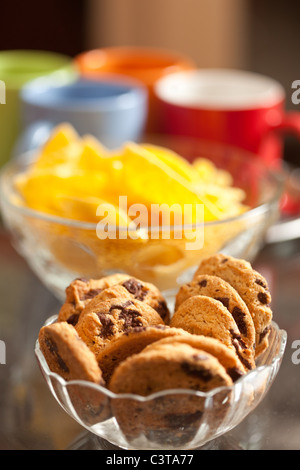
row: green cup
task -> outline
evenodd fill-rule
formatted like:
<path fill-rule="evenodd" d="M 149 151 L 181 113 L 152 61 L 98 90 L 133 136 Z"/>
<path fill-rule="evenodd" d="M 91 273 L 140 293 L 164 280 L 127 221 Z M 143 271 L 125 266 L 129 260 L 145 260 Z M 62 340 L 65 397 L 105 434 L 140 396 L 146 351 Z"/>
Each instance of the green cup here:
<path fill-rule="evenodd" d="M 60 54 L 46 51 L 24 50 L 11 50 L 7 51 L 0 51 L 0 167 L 9 160 L 15 144 L 21 130 L 20 107 L 19 93 L 25 83 L 42 76 L 50 76 L 54 84 L 66 84 L 74 81 L 77 77 L 77 69 L 70 57 Z"/>

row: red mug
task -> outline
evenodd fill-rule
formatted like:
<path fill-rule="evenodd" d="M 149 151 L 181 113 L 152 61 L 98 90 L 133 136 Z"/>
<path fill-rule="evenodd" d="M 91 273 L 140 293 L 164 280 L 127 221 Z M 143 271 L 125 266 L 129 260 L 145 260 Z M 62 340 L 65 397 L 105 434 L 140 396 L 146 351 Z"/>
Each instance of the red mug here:
<path fill-rule="evenodd" d="M 155 91 L 159 104 L 159 130 L 166 134 L 186 136 L 217 142 L 244 149 L 261 157 L 269 166 L 281 162 L 283 151 L 282 132 L 294 132 L 300 139 L 300 113 L 285 111 L 285 92 L 280 83 L 273 79 L 259 74 L 245 71 L 229 69 L 199 69 L 178 73 L 162 78 L 156 83 Z"/>

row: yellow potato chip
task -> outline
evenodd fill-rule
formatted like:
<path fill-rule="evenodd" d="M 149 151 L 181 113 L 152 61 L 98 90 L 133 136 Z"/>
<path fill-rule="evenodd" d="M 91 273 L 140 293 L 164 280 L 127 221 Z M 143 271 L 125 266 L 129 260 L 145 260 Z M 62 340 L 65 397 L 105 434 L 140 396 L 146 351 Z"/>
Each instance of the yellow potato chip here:
<path fill-rule="evenodd" d="M 232 182 L 232 177 L 229 172 L 222 169 L 217 168 L 214 163 L 207 159 L 203 158 L 198 158 L 194 160 L 192 165 L 195 170 L 200 178 L 202 182 L 210 182 L 215 184 L 218 186 L 228 186 L 232 185 L 233 181 Z"/>
<path fill-rule="evenodd" d="M 122 209 L 100 198 L 90 196 L 84 198 L 66 195 L 57 196 L 57 202 L 61 207 L 61 212 L 67 216 L 67 218 L 93 223 L 101 223 L 119 227 L 127 227 L 132 221 Z"/>
<path fill-rule="evenodd" d="M 78 162 L 78 167 L 80 170 L 91 171 L 97 171 L 101 172 L 107 170 L 107 166 L 106 163 L 107 159 L 111 158 L 109 152 L 97 139 L 92 136 L 87 135 L 82 138 L 82 150 Z"/>
<path fill-rule="evenodd" d="M 73 126 L 68 123 L 63 123 L 55 127 L 50 136 L 48 140 L 42 149 L 42 154 L 50 154 L 54 153 L 71 144 L 75 142 L 80 140 L 79 136 L 75 130 Z"/>
<path fill-rule="evenodd" d="M 37 160 L 33 164 L 33 170 L 45 170 L 52 171 L 57 167 L 61 165 L 67 165 L 75 171 L 78 165 L 78 161 L 82 151 L 81 143 L 71 143 L 67 145 L 63 148 L 51 153 L 44 153 L 40 154 Z"/>
<path fill-rule="evenodd" d="M 142 144 L 141 147 L 150 152 L 176 172 L 176 173 L 190 182 L 194 182 L 198 180 L 199 176 L 197 170 L 184 158 L 179 155 L 175 152 L 166 148 L 155 145 L 147 144 Z"/>
<path fill-rule="evenodd" d="M 99 174 L 88 175 L 84 173 L 74 173 L 69 166 L 62 165 L 56 168 L 56 172 L 51 172 L 43 170 L 37 170 L 33 171 L 29 174 L 24 173 L 18 176 L 15 180 L 15 187 L 22 195 L 24 203 L 29 207 L 33 209 L 52 214 L 61 215 L 62 209 L 59 198 L 63 196 L 74 196 L 82 198 L 93 197 L 97 197 L 102 194 L 105 181 L 103 176 Z M 63 217 L 68 217 L 65 213 Z"/>
<path fill-rule="evenodd" d="M 70 124 L 64 123 L 55 128 L 52 132 L 49 139 L 41 149 L 37 159 L 33 165 L 33 169 L 37 169 L 41 170 L 46 169 L 52 169 L 59 165 L 69 163 L 67 164 L 76 165 L 79 157 L 82 151 L 82 143 L 78 135 L 74 129 Z"/>
<path fill-rule="evenodd" d="M 179 204 L 181 208 L 185 205 L 204 205 L 205 220 L 216 220 L 218 213 L 210 202 L 202 195 L 200 196 L 182 176 L 177 174 L 175 170 L 159 159 L 152 153 L 134 143 L 129 143 L 124 146 L 121 160 L 123 163 L 122 175 L 123 187 L 130 201 L 146 204 L 148 208 L 152 204 L 164 204 L 170 207 L 175 204 Z"/>

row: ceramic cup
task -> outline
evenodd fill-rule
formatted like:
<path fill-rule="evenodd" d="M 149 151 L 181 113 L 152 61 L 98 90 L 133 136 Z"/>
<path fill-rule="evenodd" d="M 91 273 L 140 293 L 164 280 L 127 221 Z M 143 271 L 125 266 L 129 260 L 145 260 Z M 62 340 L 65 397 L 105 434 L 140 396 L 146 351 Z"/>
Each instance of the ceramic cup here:
<path fill-rule="evenodd" d="M 19 97 L 20 91 L 24 84 L 38 77 L 45 76 L 50 76 L 53 83 L 68 83 L 76 79 L 77 75 L 77 70 L 71 58 L 67 56 L 55 53 L 45 51 L 25 50 L 13 50 L 9 51 L 0 51 L 0 58 L 1 101 L 0 108 L 0 166 L 10 158 L 13 148 L 20 131 L 20 102 Z"/>
<path fill-rule="evenodd" d="M 216 142 L 223 143 L 244 149 L 263 158 L 269 164 L 276 164 L 282 157 L 282 132 L 293 132 L 300 137 L 300 113 L 286 113 L 285 108 L 285 92 L 281 84 L 271 78 L 258 74 L 240 70 L 222 69 L 201 69 L 179 73 L 160 79 L 155 86 L 155 93 L 159 101 L 160 111 L 160 131 L 168 134 L 190 136 Z"/>
<path fill-rule="evenodd" d="M 111 73 L 131 77 L 140 81 L 147 87 L 149 98 L 149 107 L 146 125 L 146 130 L 149 134 L 158 132 L 157 124 L 157 99 L 154 93 L 154 85 L 160 78 L 173 73 L 196 68 L 195 67 L 194 61 L 190 58 L 173 51 L 158 48 L 134 47 L 111 47 L 91 50 L 80 54 L 75 58 L 75 62 L 80 74 L 85 77 L 101 78 L 105 73 Z"/>
<path fill-rule="evenodd" d="M 138 83 L 112 76 L 100 81 L 79 79 L 72 83 L 60 86 L 54 86 L 51 80 L 45 79 L 37 79 L 24 86 L 20 95 L 23 126 L 24 130 L 14 151 L 15 155 L 20 154 L 38 147 L 43 144 L 54 127 L 63 122 L 71 124 L 80 135 L 89 134 L 95 136 L 104 145 L 109 148 L 116 148 L 126 141 L 139 139 L 143 133 L 147 112 L 147 90 Z"/>

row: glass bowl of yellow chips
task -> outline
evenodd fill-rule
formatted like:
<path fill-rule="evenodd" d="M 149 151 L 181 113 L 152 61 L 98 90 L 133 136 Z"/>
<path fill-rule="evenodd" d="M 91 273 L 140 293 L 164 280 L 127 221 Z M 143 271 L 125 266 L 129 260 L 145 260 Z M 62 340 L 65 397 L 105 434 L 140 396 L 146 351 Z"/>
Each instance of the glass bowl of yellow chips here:
<path fill-rule="evenodd" d="M 77 277 L 98 278 L 116 273 L 124 273 L 154 284 L 170 299 L 179 286 L 191 278 L 201 259 L 218 252 L 250 260 L 255 256 L 264 240 L 265 233 L 278 217 L 280 200 L 284 183 L 280 172 L 266 168 L 257 157 L 240 150 L 212 143 L 188 139 L 173 139 L 161 136 L 145 138 L 144 142 L 127 142 L 115 150 L 108 150 L 93 135 L 79 136 L 73 127 L 67 123 L 62 123 L 55 128 L 44 146 L 11 162 L 2 170 L 0 184 L 1 204 L 3 220 L 11 234 L 14 245 L 44 284 L 60 299 L 64 298 L 66 286 Z"/>

